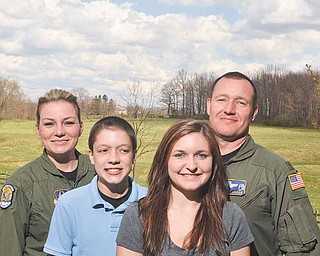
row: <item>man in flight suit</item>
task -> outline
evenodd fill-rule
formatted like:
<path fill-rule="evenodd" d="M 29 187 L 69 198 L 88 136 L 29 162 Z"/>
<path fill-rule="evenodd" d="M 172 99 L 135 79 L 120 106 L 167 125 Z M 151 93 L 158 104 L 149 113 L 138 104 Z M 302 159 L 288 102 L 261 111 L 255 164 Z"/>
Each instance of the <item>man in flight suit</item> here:
<path fill-rule="evenodd" d="M 219 145 L 228 174 L 228 180 L 230 191 L 230 199 L 239 205 L 245 213 L 255 240 L 251 248 L 251 255 L 269 256 L 292 255 L 320 255 L 320 232 L 301 176 L 290 163 L 278 155 L 255 143 L 253 139 L 249 134 L 249 124 L 255 119 L 258 112 L 256 88 L 250 79 L 242 73 L 236 72 L 228 72 L 214 81 L 210 96 L 207 100 L 207 111 L 212 128 L 216 132 Z"/>

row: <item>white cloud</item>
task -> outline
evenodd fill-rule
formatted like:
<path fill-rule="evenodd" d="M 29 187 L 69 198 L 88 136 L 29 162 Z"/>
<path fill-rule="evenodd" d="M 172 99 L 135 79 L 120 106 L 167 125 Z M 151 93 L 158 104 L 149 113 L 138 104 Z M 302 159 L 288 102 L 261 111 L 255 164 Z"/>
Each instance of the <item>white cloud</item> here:
<path fill-rule="evenodd" d="M 288 1 L 278 0 L 260 1 L 246 0 L 248 1 L 243 1 L 239 7 L 239 11 L 245 15 L 248 21 L 251 21 L 252 23 L 256 23 L 254 26 L 273 24 L 278 26 L 283 25 L 288 28 L 292 29 L 292 25 L 294 25 L 303 26 L 315 24 L 320 24 L 320 19 L 317 11 L 320 7 L 320 3 L 314 1 L 306 0 L 286 0 Z"/>
<path fill-rule="evenodd" d="M 277 59 L 277 63 L 280 64 L 284 61 L 283 60 L 292 55 L 292 49 L 295 49 L 296 54 L 299 54 L 302 50 L 302 45 L 298 44 L 293 41 L 289 40 L 286 35 L 276 35 L 278 36 L 273 36 L 268 39 L 258 39 L 256 38 L 247 40 L 240 45 L 232 45 L 230 48 L 230 53 L 238 58 L 251 59 L 258 59 L 263 60 L 270 63 Z M 281 53 L 281 59 L 277 57 L 279 57 L 279 53 Z"/>
<path fill-rule="evenodd" d="M 310 18 L 311 18 L 312 12 L 311 8 L 308 5 L 305 1 L 301 0 L 288 0 L 284 1 L 280 0 L 276 0 L 273 6 L 275 8 L 267 14 L 261 19 L 261 24 L 272 23 L 296 23 L 304 21 Z"/>
<path fill-rule="evenodd" d="M 230 0 L 222 1 L 161 1 L 167 4 L 184 5 L 196 6 L 224 6 L 240 14 L 242 20 L 228 20 L 228 14 L 212 15 L 192 15 L 181 13 L 165 13 L 157 16 L 133 9 L 137 6 L 129 2 L 121 5 L 106 1 L 56 0 L 1 0 L 0 11 L 0 63 L 1 75 L 16 78 L 20 81 L 22 86 L 31 97 L 38 97 L 53 86 L 59 86 L 67 89 L 81 87 L 88 89 L 91 95 L 107 93 L 109 97 L 117 99 L 126 81 L 141 81 L 144 85 L 169 81 L 181 68 L 193 72 L 223 72 L 234 69 L 250 72 L 267 64 L 284 65 L 296 71 L 305 60 L 312 64 L 318 62 L 320 58 L 318 42 L 320 41 L 319 18 L 316 13 L 320 6 L 316 0 L 305 1 L 301 0 L 239 1 Z"/>

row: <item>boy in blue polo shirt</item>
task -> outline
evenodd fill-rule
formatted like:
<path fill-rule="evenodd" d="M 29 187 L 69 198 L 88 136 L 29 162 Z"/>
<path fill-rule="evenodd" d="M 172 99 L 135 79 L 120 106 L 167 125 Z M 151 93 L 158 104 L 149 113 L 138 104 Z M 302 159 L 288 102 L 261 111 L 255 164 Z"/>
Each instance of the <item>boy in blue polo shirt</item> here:
<path fill-rule="evenodd" d="M 95 167 L 97 174 L 93 179 L 91 183 L 83 187 L 71 191 L 60 197 L 53 214 L 50 226 L 48 237 L 43 251 L 51 255 L 61 256 L 70 255 L 76 256 L 83 255 L 95 256 L 106 255 L 114 256 L 116 245 L 115 241 L 120 223 L 125 210 L 129 204 L 145 196 L 147 192 L 147 188 L 141 187 L 128 176 L 134 163 L 137 144 L 135 132 L 130 124 L 122 118 L 113 116 L 103 118 L 96 123 L 92 128 L 90 132 L 89 139 L 90 158 Z"/>

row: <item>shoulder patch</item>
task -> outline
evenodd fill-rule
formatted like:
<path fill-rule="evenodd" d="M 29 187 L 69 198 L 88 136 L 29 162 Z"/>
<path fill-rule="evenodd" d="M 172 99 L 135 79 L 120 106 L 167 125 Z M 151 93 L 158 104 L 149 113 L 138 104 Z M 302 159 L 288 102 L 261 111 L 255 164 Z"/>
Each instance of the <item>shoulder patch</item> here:
<path fill-rule="evenodd" d="M 289 175 L 288 177 L 290 185 L 292 190 L 295 190 L 299 188 L 305 187 L 302 177 L 303 176 L 299 173 L 294 173 L 296 174 Z"/>
<path fill-rule="evenodd" d="M 3 209 L 5 209 L 9 207 L 12 203 L 13 195 L 15 190 L 13 185 L 9 184 L 7 184 L 2 187 L 2 190 L 0 202 L 0 207 Z"/>
<path fill-rule="evenodd" d="M 229 195 L 234 196 L 241 196 L 245 195 L 246 191 L 247 180 L 246 182 L 246 180 L 228 179 L 229 189 Z"/>

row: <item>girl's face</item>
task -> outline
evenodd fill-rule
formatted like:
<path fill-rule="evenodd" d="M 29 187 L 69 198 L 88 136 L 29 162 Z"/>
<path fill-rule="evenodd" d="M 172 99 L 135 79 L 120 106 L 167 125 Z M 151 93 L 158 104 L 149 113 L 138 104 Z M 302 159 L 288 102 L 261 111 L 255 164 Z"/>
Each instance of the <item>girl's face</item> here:
<path fill-rule="evenodd" d="M 180 138 L 174 145 L 170 153 L 168 163 L 168 171 L 172 186 L 172 190 L 177 190 L 184 194 L 191 193 L 195 194 L 197 197 L 198 194 L 211 177 L 213 158 L 208 142 L 202 134 L 197 132 L 193 132 Z"/>
<path fill-rule="evenodd" d="M 46 149 L 48 155 L 52 157 L 57 156 L 61 156 L 65 154 L 73 153 L 78 141 L 83 129 L 82 124 L 78 119 L 77 113 L 74 107 L 71 103 L 64 101 L 57 101 L 44 104 L 41 109 L 39 123 L 36 127 L 37 133 L 41 139 L 43 144 Z"/>
<path fill-rule="evenodd" d="M 118 129 L 103 129 L 97 133 L 93 146 L 93 150 L 89 154 L 91 161 L 95 166 L 96 171 L 99 177 L 98 184 L 99 190 L 108 195 L 111 187 L 119 186 L 119 188 L 124 186 L 128 186 L 128 176 L 131 170 L 135 155 L 132 148 L 132 144 L 129 135 L 125 131 Z"/>

